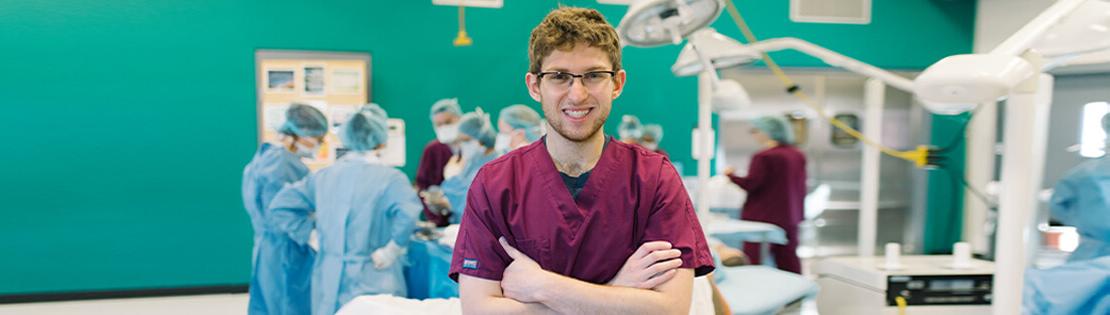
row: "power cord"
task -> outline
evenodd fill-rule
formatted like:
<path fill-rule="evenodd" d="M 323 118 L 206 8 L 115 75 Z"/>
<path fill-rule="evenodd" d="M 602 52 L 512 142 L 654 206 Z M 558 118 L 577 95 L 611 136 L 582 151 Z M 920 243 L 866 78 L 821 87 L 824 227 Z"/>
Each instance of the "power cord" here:
<path fill-rule="evenodd" d="M 762 58 L 774 74 L 786 87 L 786 92 L 797 97 L 804 103 L 816 111 L 823 119 L 828 121 L 835 127 L 866 144 L 877 148 L 884 154 L 914 163 L 917 167 L 922 168 L 927 166 L 930 151 L 929 147 L 922 145 L 913 150 L 901 151 L 885 146 L 878 142 L 865 136 L 857 130 L 840 120 L 827 114 L 822 105 L 818 104 L 807 95 L 783 70 L 766 52 L 761 52 Z M 732 0 L 727 0 L 727 10 L 748 42 L 753 44 L 757 39 L 735 6 Z"/>

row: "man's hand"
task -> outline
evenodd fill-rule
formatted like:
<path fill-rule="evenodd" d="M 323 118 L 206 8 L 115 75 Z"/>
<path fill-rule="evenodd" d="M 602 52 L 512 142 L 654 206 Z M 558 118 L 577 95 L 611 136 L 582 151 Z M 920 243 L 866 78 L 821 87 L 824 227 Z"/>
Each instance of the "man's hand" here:
<path fill-rule="evenodd" d="M 723 170 L 723 174 L 726 176 L 733 176 L 736 170 L 733 167 L 729 166 Z"/>
<path fill-rule="evenodd" d="M 498 240 L 504 249 L 513 260 L 505 269 L 500 283 L 504 297 L 525 303 L 540 303 L 538 295 L 545 286 L 546 281 L 551 278 L 551 274 L 540 267 L 536 262 L 526 255 L 509 245 L 503 236 Z"/>
<path fill-rule="evenodd" d="M 653 289 L 674 277 L 677 268 L 682 265 L 681 252 L 676 249 L 672 249 L 670 243 L 663 241 L 655 241 L 642 244 L 626 261 L 616 276 L 607 285 L 643 289 Z"/>

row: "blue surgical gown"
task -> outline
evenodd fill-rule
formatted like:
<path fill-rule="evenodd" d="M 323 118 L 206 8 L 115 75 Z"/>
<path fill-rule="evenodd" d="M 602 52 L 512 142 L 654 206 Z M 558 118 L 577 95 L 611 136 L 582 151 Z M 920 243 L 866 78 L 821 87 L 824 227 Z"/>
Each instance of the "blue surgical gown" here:
<path fill-rule="evenodd" d="M 252 253 L 252 275 L 250 285 L 249 314 L 303 314 L 308 312 L 310 307 L 309 288 L 312 265 L 315 258 L 312 250 L 302 244 L 297 244 L 267 228 L 265 222 L 268 206 L 284 185 L 303 179 L 310 171 L 297 156 L 282 147 L 266 143 L 261 146 L 252 160 L 244 169 L 242 187 L 244 205 L 250 217 L 254 234 L 254 247 Z"/>
<path fill-rule="evenodd" d="M 1058 267 L 1047 269 L 1030 269 L 1026 273 L 1023 301 L 1024 314 L 1046 315 L 1065 314 L 1110 314 L 1110 255 L 1098 258 L 1067 263 Z"/>
<path fill-rule="evenodd" d="M 487 154 L 483 153 L 474 154 L 465 158 L 463 169 L 456 175 L 443 181 L 442 187 L 444 194 L 451 206 L 452 214 L 449 220 L 451 224 L 459 224 L 465 210 L 466 198 L 470 187 L 480 168 L 487 163 L 495 159 L 501 155 L 498 151 L 494 150 Z"/>
<path fill-rule="evenodd" d="M 388 268 L 381 270 L 375 268 L 371 258 L 372 253 L 392 241 L 405 249 L 415 228 L 415 221 L 423 206 L 406 176 L 397 169 L 362 159 L 359 154 L 348 154 L 335 163 L 282 190 L 271 204 L 270 225 L 298 244 L 306 243 L 314 226 L 319 234 L 319 251 L 312 277 L 312 315 L 334 314 L 343 304 L 361 295 L 388 294 L 403 297 L 407 294 L 401 258 Z"/>
<path fill-rule="evenodd" d="M 1051 202 L 1052 216 L 1064 224 L 1075 226 L 1081 238 L 1078 247 L 1071 255 L 1068 260 L 1073 261 L 1085 260 L 1110 255 L 1110 157 L 1104 157 L 1099 159 L 1086 162 L 1071 170 L 1055 187 Z"/>

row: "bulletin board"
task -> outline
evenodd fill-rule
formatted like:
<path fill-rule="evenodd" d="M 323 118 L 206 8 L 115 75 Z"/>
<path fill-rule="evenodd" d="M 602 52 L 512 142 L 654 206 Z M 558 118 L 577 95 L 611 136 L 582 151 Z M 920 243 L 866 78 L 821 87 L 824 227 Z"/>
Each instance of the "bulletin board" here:
<path fill-rule="evenodd" d="M 279 142 L 281 137 L 277 131 L 284 122 L 284 113 L 291 103 L 301 103 L 315 107 L 325 114 L 330 126 L 324 143 L 314 157 L 304 160 L 311 170 L 315 170 L 331 164 L 342 151 L 336 129 L 363 105 L 370 102 L 371 71 L 371 56 L 366 53 L 261 50 L 256 53 L 257 85 L 258 95 L 257 114 L 259 142 Z"/>

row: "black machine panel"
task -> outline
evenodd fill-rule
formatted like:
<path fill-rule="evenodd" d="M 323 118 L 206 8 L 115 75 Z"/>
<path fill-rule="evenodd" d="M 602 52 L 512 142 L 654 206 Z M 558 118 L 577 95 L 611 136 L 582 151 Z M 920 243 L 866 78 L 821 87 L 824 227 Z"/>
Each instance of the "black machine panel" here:
<path fill-rule="evenodd" d="M 920 276 L 888 276 L 886 298 L 888 306 L 897 306 L 896 298 L 900 296 L 904 297 L 908 305 L 991 305 L 992 275 L 942 275 Z"/>

